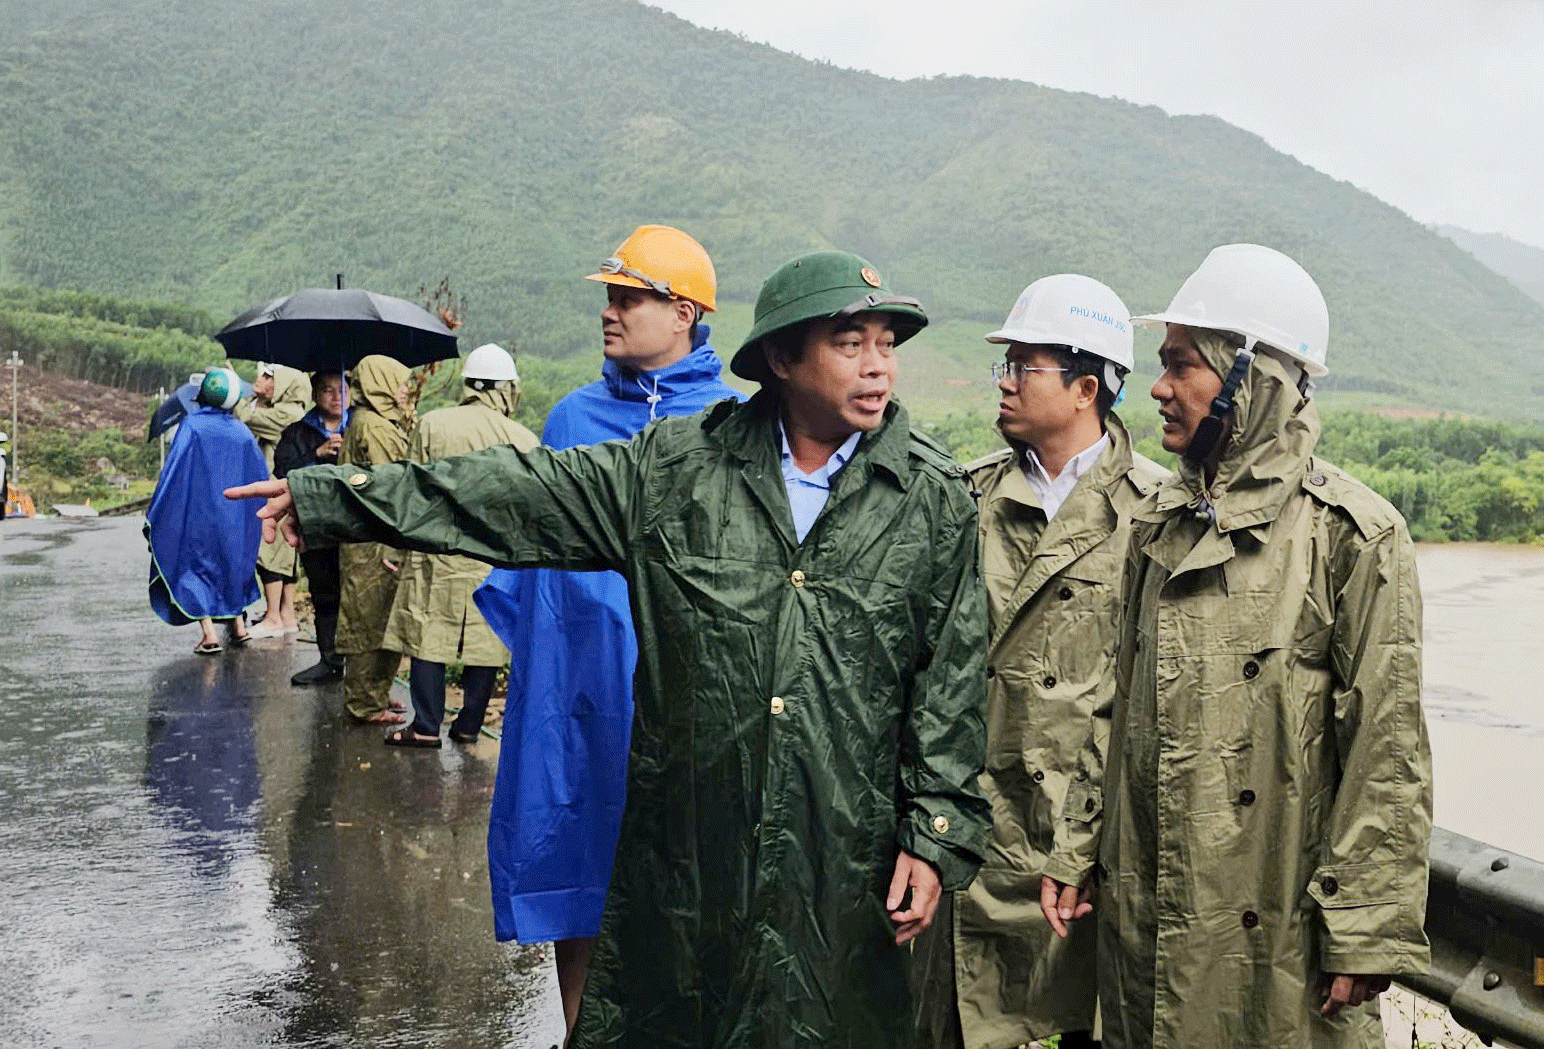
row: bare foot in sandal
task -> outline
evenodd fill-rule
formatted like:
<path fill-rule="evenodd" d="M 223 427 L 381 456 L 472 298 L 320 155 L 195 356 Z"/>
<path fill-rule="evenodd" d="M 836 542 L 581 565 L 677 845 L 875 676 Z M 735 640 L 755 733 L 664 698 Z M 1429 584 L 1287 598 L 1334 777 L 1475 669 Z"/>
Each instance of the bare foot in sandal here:
<path fill-rule="evenodd" d="M 367 717 L 363 717 L 350 713 L 348 715 L 350 719 L 359 724 L 384 725 L 401 725 L 406 723 L 406 717 L 399 713 L 389 710 L 383 710 Z"/>

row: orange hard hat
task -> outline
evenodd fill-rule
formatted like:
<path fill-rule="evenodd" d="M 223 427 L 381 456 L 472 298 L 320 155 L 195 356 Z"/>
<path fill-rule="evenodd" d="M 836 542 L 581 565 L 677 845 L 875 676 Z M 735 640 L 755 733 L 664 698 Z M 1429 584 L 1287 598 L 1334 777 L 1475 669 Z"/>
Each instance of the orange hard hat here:
<path fill-rule="evenodd" d="M 613 255 L 602 263 L 597 272 L 585 278 L 593 281 L 652 290 L 658 293 L 692 302 L 708 313 L 716 310 L 716 276 L 712 262 L 704 248 L 695 239 L 678 229 L 662 225 L 646 225 L 639 227 L 620 244 Z"/>

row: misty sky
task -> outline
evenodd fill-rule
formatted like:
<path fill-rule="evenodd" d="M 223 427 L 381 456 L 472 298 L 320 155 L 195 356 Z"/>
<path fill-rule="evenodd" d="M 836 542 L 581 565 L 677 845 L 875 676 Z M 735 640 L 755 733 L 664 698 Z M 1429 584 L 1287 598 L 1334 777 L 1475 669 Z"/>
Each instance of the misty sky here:
<path fill-rule="evenodd" d="M 648 0 L 697 24 L 726 29 L 798 54 L 898 78 L 951 74 L 1005 77 L 1159 106 L 1172 113 L 1212 114 L 1262 136 L 1272 146 L 1393 203 L 1423 223 L 1448 223 L 1544 246 L 1544 0 L 947 0 L 778 0 L 762 3 L 733 0 Z"/>

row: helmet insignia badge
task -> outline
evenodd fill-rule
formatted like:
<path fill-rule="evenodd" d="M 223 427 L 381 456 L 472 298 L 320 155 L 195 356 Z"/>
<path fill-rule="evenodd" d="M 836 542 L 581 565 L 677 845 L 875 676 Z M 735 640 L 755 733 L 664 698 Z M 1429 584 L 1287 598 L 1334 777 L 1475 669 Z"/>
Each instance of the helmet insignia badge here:
<path fill-rule="evenodd" d="M 871 267 L 863 267 L 860 272 L 861 278 L 869 285 L 876 288 L 880 287 L 882 282 L 879 273 Z"/>

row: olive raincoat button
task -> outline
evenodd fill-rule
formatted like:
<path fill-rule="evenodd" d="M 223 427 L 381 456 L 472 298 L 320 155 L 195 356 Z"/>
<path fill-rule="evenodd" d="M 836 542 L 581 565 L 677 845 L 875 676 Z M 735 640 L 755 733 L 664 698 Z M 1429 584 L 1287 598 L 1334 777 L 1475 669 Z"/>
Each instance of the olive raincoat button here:
<path fill-rule="evenodd" d="M 1252 660 L 1245 663 L 1243 670 L 1243 674 L 1246 679 L 1253 679 L 1258 676 L 1260 669 L 1259 664 Z"/>
<path fill-rule="evenodd" d="M 1241 921 L 1244 928 L 1248 929 L 1252 929 L 1258 926 L 1259 922 L 1259 917 L 1253 910 L 1246 910 L 1242 915 Z"/>
<path fill-rule="evenodd" d="M 1317 486 L 1324 486 L 1327 482 L 1327 477 L 1322 473 L 1313 473 L 1308 479 L 1310 484 Z"/>
<path fill-rule="evenodd" d="M 1043 782 L 1045 775 L 1042 770 L 1036 770 L 1032 773 L 1031 780 L 1037 784 Z"/>
<path fill-rule="evenodd" d="M 1250 789 L 1243 789 L 1238 796 L 1238 803 L 1242 806 L 1250 806 L 1256 801 L 1256 795 L 1254 791 Z"/>
<path fill-rule="evenodd" d="M 1054 675 L 1046 675 L 1041 682 L 1044 688 L 1049 689 L 1055 687 L 1057 680 Z"/>
<path fill-rule="evenodd" d="M 949 830 L 950 826 L 948 818 L 941 814 L 934 817 L 932 822 L 932 826 L 935 832 L 939 834 L 947 834 Z"/>
<path fill-rule="evenodd" d="M 1085 813 L 1093 813 L 1095 810 L 1096 804 L 1093 798 L 1088 798 L 1085 803 Z"/>
<path fill-rule="evenodd" d="M 1338 881 L 1334 876 L 1330 875 L 1322 878 L 1320 883 L 1322 892 L 1326 895 L 1332 896 L 1338 892 Z"/>
<path fill-rule="evenodd" d="M 785 702 L 783 698 L 779 696 L 773 696 L 770 701 L 770 710 L 773 715 L 780 715 L 784 713 L 785 707 Z"/>
<path fill-rule="evenodd" d="M 1058 593 L 1058 597 L 1062 600 L 1070 600 L 1073 595 L 1072 589 L 1068 587 L 1062 587 Z"/>
<path fill-rule="evenodd" d="M 355 473 L 348 478 L 348 484 L 353 487 L 360 487 L 368 483 L 369 477 L 366 473 Z"/>
<path fill-rule="evenodd" d="M 805 573 L 801 570 L 794 570 L 790 577 L 792 585 L 796 587 L 804 587 L 806 580 Z"/>

